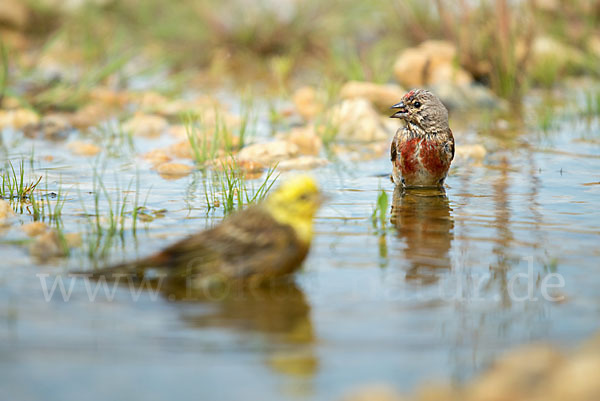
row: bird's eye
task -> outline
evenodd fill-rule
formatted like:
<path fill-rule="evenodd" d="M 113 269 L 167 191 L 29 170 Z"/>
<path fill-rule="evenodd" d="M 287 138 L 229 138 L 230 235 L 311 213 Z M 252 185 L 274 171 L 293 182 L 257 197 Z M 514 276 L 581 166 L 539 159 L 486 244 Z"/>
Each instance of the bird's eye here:
<path fill-rule="evenodd" d="M 421 103 L 417 101 L 418 102 L 416 102 L 413 104 L 415 108 L 419 108 L 421 107 Z"/>

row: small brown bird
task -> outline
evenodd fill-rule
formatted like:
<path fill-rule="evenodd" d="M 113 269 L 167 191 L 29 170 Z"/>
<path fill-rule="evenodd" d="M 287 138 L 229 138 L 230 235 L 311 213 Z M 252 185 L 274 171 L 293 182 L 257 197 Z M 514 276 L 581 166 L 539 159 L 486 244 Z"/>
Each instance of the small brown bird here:
<path fill-rule="evenodd" d="M 321 202 L 322 197 L 313 178 L 308 176 L 298 176 L 284 183 L 261 203 L 247 208 L 227 218 L 219 225 L 183 239 L 148 257 L 91 272 L 92 277 L 99 279 L 119 280 L 119 276 L 136 276 L 141 279 L 145 277 L 147 270 L 156 270 L 165 274 L 169 285 L 182 285 L 195 289 L 201 289 L 214 282 L 224 282 L 254 285 L 292 273 L 299 268 L 308 253 L 313 234 L 313 218 Z"/>
<path fill-rule="evenodd" d="M 433 93 L 422 89 L 413 89 L 403 96 L 402 101 L 392 106 L 391 109 L 400 109 L 390 117 L 404 120 L 406 125 L 397 131 L 391 144 L 391 160 L 393 164 L 393 180 L 396 185 L 402 185 L 406 187 L 441 187 L 447 175 L 455 151 L 453 134 L 449 127 L 447 109 Z"/>

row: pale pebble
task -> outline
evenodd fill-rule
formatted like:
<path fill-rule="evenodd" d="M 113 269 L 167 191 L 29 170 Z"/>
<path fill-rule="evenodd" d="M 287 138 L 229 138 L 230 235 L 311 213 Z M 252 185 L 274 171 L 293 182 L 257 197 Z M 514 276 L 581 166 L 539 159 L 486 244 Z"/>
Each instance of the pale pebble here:
<path fill-rule="evenodd" d="M 136 136 L 144 136 L 148 137 L 160 135 L 162 133 L 167 130 L 169 124 L 166 119 L 158 115 L 142 114 L 137 114 L 122 124 L 123 131 L 129 132 Z"/>
<path fill-rule="evenodd" d="M 340 91 L 340 97 L 343 99 L 349 99 L 362 98 L 367 100 L 378 110 L 384 112 L 388 112 L 391 106 L 400 101 L 405 93 L 404 89 L 398 85 L 392 84 L 383 85 L 370 82 L 350 81 L 343 85 Z"/>
<path fill-rule="evenodd" d="M 98 154 L 102 150 L 99 146 L 91 143 L 87 143 L 82 141 L 73 141 L 66 146 L 74 155 L 83 156 L 93 156 Z"/>
<path fill-rule="evenodd" d="M 241 160 L 252 161 L 267 165 L 271 165 L 280 161 L 294 157 L 299 154 L 299 149 L 297 145 L 287 141 L 277 140 L 272 142 L 253 144 L 245 147 L 240 150 L 238 157 Z"/>
<path fill-rule="evenodd" d="M 36 125 L 40 122 L 40 117 L 33 111 L 28 109 L 20 108 L 19 109 L 7 110 L 0 110 L 0 130 L 6 127 L 11 127 L 15 129 L 20 130 L 30 125 Z"/>
<path fill-rule="evenodd" d="M 37 221 L 38 222 L 33 222 L 27 223 L 21 226 L 21 228 L 25 233 L 27 236 L 31 237 L 35 237 L 42 234 L 48 230 L 49 228 L 47 224 L 46 223 Z"/>
<path fill-rule="evenodd" d="M 166 162 L 168 163 L 163 163 L 156 166 L 156 170 L 161 177 L 168 179 L 176 179 L 181 178 L 190 174 L 193 170 L 192 166 L 180 163 L 170 162 Z"/>
<path fill-rule="evenodd" d="M 294 104 L 297 112 L 306 120 L 311 120 L 322 111 L 323 111 L 324 107 L 319 95 L 315 88 L 309 86 L 305 86 L 296 90 L 293 95 L 292 98 Z"/>
<path fill-rule="evenodd" d="M 382 140 L 389 138 L 394 133 L 387 130 L 384 121 L 370 103 L 364 99 L 358 98 L 354 99 L 345 100 L 333 107 L 328 114 L 331 124 L 336 131 L 335 139 L 343 141 L 356 142 L 368 142 Z"/>
<path fill-rule="evenodd" d="M 316 156 L 301 156 L 295 158 L 283 160 L 278 164 L 277 168 L 282 171 L 291 170 L 305 170 L 312 169 L 325 166 L 330 162 L 327 159 L 315 157 Z"/>
<path fill-rule="evenodd" d="M 14 212 L 9 202 L 3 199 L 0 199 L 0 225 L 7 225 L 9 221 L 9 220 L 14 214 Z"/>

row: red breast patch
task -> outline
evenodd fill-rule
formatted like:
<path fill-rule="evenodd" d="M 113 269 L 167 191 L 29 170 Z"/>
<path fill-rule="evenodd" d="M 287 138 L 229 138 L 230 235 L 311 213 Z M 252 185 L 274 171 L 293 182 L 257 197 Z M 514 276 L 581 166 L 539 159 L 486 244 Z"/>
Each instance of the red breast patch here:
<path fill-rule="evenodd" d="M 416 155 L 419 144 L 421 140 L 418 138 L 413 138 L 401 144 L 400 149 L 400 170 L 404 176 L 410 175 L 416 173 L 420 167 Z"/>
<path fill-rule="evenodd" d="M 424 139 L 421 145 L 420 158 L 423 165 L 432 175 L 444 175 L 448 169 L 448 165 L 444 162 L 441 156 L 441 150 L 440 148 L 441 144 L 436 141 L 426 141 Z"/>

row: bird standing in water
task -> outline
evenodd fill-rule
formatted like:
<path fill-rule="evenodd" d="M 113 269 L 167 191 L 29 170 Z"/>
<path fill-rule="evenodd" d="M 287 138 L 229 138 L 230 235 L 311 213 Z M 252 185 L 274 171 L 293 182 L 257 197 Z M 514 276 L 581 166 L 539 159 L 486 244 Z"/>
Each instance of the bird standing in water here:
<path fill-rule="evenodd" d="M 404 120 L 406 125 L 398 130 L 393 139 L 391 146 L 391 160 L 393 164 L 393 171 L 392 178 L 396 185 L 401 185 L 405 187 L 442 187 L 454 155 L 454 138 L 449 126 L 447 109 L 433 93 L 422 89 L 413 89 L 403 96 L 402 101 L 392 106 L 391 109 L 399 109 L 390 117 Z"/>
<path fill-rule="evenodd" d="M 313 218 L 321 202 L 321 195 L 313 178 L 303 175 L 294 178 L 284 183 L 263 201 L 231 216 L 215 227 L 201 232 L 179 241 L 159 252 L 145 258 L 91 272 L 94 278 L 116 279 L 121 275 L 137 276 L 142 279 L 148 269 L 164 272 L 170 282 L 176 281 L 195 288 L 201 288 L 213 279 L 223 281 L 254 285 L 264 281 L 289 274 L 298 269 L 308 253 L 313 233 Z"/>

